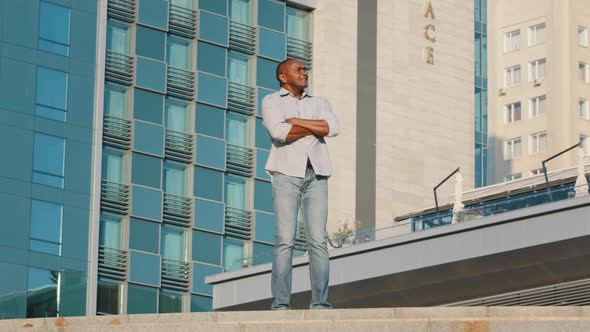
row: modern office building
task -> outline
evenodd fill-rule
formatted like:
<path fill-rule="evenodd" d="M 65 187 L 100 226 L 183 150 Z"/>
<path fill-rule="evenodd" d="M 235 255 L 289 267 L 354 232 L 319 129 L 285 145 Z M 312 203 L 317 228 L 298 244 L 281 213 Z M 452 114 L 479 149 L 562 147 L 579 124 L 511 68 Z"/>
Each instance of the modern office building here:
<path fill-rule="evenodd" d="M 474 0 L 475 40 L 475 85 L 474 89 L 475 119 L 475 128 L 474 132 L 475 138 L 475 182 L 474 184 L 476 188 L 486 186 L 488 182 L 488 141 L 487 137 L 488 117 L 488 111 L 487 54 L 488 50 L 487 43 L 487 0 Z"/>
<path fill-rule="evenodd" d="M 488 132 L 489 150 L 489 182 L 494 183 L 512 180 L 542 173 L 541 161 L 586 139 L 590 134 L 589 107 L 590 92 L 588 34 L 590 18 L 590 8 L 584 0 L 508 1 L 488 1 L 489 87 L 489 128 Z M 572 152 L 554 159 L 547 164 L 549 171 L 575 166 L 576 154 Z M 583 144 L 588 155 L 588 143 Z"/>

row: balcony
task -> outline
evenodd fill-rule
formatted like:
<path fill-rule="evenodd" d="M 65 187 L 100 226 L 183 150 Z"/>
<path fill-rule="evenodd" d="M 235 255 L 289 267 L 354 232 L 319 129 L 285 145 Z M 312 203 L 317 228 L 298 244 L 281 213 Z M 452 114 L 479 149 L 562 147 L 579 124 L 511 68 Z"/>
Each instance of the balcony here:
<path fill-rule="evenodd" d="M 195 73 L 174 67 L 168 66 L 167 73 L 167 94 L 172 96 L 187 100 L 193 100 L 195 92 Z"/>
<path fill-rule="evenodd" d="M 108 0 L 107 14 L 109 18 L 113 18 L 122 21 L 130 23 L 134 22 L 135 16 L 135 0 Z"/>
<path fill-rule="evenodd" d="M 197 18 L 196 11 L 186 8 L 173 5 L 169 5 L 169 32 L 176 35 L 190 39 L 194 38 L 196 34 Z"/>
<path fill-rule="evenodd" d="M 104 115 L 103 130 L 103 144 L 122 149 L 126 150 L 130 148 L 131 136 L 131 121 L 124 119 L 107 115 Z"/>
<path fill-rule="evenodd" d="M 252 217 L 253 213 L 249 211 L 226 206 L 225 213 L 225 235 L 245 240 L 250 240 L 252 236 Z"/>
<path fill-rule="evenodd" d="M 234 49 L 243 53 L 251 55 L 256 52 L 256 30 L 254 27 L 244 24 L 239 23 L 234 21 L 230 21 L 229 41 L 229 45 L 230 49 Z"/>
<path fill-rule="evenodd" d="M 165 157 L 168 159 L 185 163 L 192 163 L 193 144 L 193 136 L 189 134 L 184 133 L 171 130 L 166 130 L 165 143 Z"/>
<path fill-rule="evenodd" d="M 127 272 L 127 268 L 128 260 L 126 251 L 118 249 L 106 247 L 99 244 L 98 263 L 98 273 L 99 277 L 103 277 L 116 280 L 122 281 L 126 281 Z"/>
<path fill-rule="evenodd" d="M 256 90 L 252 87 L 229 81 L 228 84 L 228 110 L 244 114 L 250 116 L 254 114 L 255 110 Z"/>
<path fill-rule="evenodd" d="M 312 59 L 312 43 L 301 40 L 295 38 L 287 37 L 287 58 L 293 58 L 298 60 L 302 62 L 309 68 L 311 67 Z"/>
<path fill-rule="evenodd" d="M 190 287 L 190 263 L 163 258 L 162 257 L 161 285 L 162 287 L 175 290 L 184 292 L 189 291 Z"/>
<path fill-rule="evenodd" d="M 253 173 L 254 153 L 253 149 L 237 145 L 227 144 L 226 155 L 226 167 L 228 172 L 232 173 L 246 177 L 251 177 Z"/>
<path fill-rule="evenodd" d="M 192 209 L 191 199 L 181 196 L 165 193 L 164 192 L 163 207 L 163 221 L 166 223 L 186 227 L 190 226 L 192 221 L 191 215 Z"/>
<path fill-rule="evenodd" d="M 101 200 L 100 204 L 101 210 L 119 214 L 124 215 L 128 213 L 129 207 L 130 190 L 128 185 L 118 183 L 109 181 L 103 179 L 101 182 Z"/>
<path fill-rule="evenodd" d="M 105 79 L 109 81 L 129 86 L 133 83 L 134 62 L 134 58 L 128 55 L 122 54 L 117 53 L 107 49 L 106 54 L 106 60 Z"/>

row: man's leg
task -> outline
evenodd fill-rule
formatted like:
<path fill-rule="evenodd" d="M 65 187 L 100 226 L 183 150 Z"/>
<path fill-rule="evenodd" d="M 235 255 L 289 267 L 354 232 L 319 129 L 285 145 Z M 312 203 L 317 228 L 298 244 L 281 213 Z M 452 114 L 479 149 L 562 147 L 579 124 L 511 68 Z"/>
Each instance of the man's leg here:
<path fill-rule="evenodd" d="M 328 179 L 325 177 L 317 177 L 312 169 L 308 169 L 306 175 L 302 200 L 303 208 L 303 217 L 305 226 L 309 257 L 309 264 L 311 287 L 311 294 L 310 309 L 329 309 L 332 307 L 328 301 L 329 265 L 329 258 L 327 250 L 326 237 L 326 231 L 328 204 Z"/>
<path fill-rule="evenodd" d="M 285 309 L 289 309 L 289 305 L 291 293 L 292 269 L 292 261 L 294 241 L 296 234 L 297 215 L 300 204 L 301 196 L 301 187 L 303 179 L 276 173 L 272 180 L 273 200 L 275 212 L 275 244 L 273 256 L 271 283 L 271 290 L 273 298 L 271 309 L 276 310 Z"/>

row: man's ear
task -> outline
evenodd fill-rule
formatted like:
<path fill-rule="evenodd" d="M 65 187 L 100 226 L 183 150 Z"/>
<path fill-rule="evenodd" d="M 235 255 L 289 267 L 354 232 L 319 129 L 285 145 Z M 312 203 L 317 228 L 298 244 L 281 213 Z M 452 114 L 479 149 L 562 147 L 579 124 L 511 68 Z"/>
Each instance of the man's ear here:
<path fill-rule="evenodd" d="M 279 74 L 279 79 L 281 82 L 283 84 L 287 83 L 287 75 L 283 73 Z"/>

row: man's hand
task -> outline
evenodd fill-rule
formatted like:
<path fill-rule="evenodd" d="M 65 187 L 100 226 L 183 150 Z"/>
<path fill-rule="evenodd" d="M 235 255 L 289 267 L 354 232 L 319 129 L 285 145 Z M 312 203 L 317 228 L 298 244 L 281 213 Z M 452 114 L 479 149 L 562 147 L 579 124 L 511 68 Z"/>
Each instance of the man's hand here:
<path fill-rule="evenodd" d="M 289 118 L 284 121 L 288 124 L 294 125 L 298 125 L 296 123 L 297 118 Z"/>
<path fill-rule="evenodd" d="M 296 118 L 287 118 L 285 122 L 294 126 L 302 127 L 309 130 L 314 135 L 319 137 L 323 137 L 329 134 L 330 129 L 328 123 L 324 120 L 311 120 Z"/>

